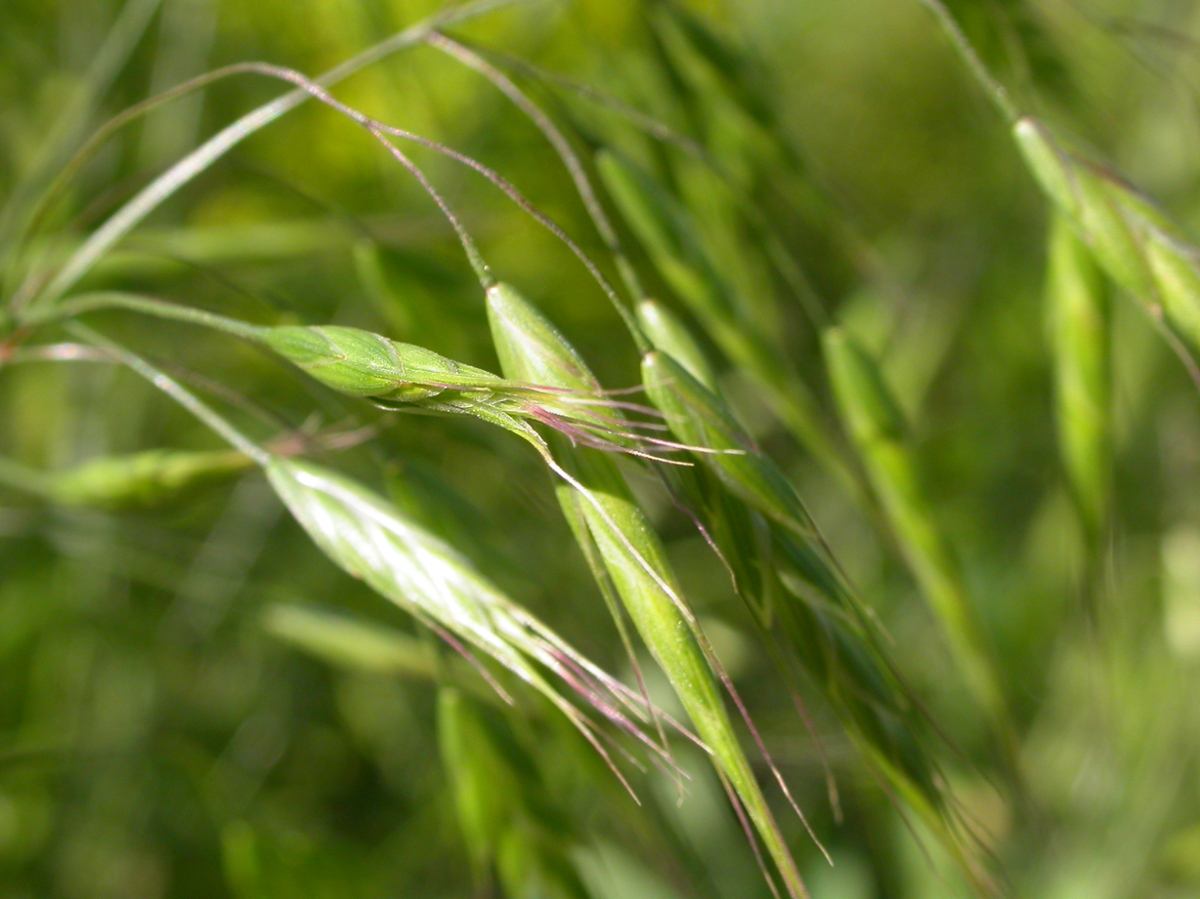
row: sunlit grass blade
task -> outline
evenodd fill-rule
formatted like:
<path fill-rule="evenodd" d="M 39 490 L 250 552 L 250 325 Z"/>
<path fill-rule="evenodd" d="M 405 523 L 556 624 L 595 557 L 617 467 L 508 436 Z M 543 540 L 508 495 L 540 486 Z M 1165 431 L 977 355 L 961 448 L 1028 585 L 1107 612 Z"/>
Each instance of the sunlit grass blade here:
<path fill-rule="evenodd" d="M 9 194 L 0 212 L 0 264 L 6 277 L 14 273 L 6 269 L 19 244 L 14 238 L 24 227 L 31 205 L 54 177 L 85 132 L 98 104 L 140 41 L 162 0 L 127 0 L 100 46 L 70 99 L 65 103 L 51 132 L 40 142 L 42 150 L 30 173 L 19 181 L 17 188 Z"/>
<path fill-rule="evenodd" d="M 1093 547 L 1103 537 L 1112 501 L 1112 407 L 1109 320 L 1109 300 L 1103 278 L 1088 250 L 1062 215 L 1056 215 L 1051 228 L 1047 276 L 1046 303 L 1055 368 L 1056 404 L 1059 447 L 1075 502 Z"/>

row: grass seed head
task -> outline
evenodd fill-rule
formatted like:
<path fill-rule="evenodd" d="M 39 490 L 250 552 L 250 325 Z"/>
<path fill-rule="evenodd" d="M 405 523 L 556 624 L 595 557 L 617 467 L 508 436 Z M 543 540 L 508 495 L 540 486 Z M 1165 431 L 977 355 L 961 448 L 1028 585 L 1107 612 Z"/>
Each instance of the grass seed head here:
<path fill-rule="evenodd" d="M 436 396 L 450 389 L 484 388 L 500 380 L 490 373 L 461 364 L 422 347 L 397 342 L 373 332 L 342 326 L 281 326 L 265 330 L 261 338 L 268 347 L 318 380 L 337 391 L 355 396 L 376 397 L 405 402 L 415 402 Z"/>
<path fill-rule="evenodd" d="M 1073 495 L 1091 539 L 1100 538 L 1111 499 L 1112 444 L 1108 298 L 1102 276 L 1088 248 L 1077 237 L 1065 217 L 1057 215 L 1051 232 L 1046 297 L 1054 362 L 1059 445 Z"/>
<path fill-rule="evenodd" d="M 1184 342 L 1193 357 L 1200 353 L 1200 264 L 1195 251 L 1180 238 L 1179 231 L 1154 204 L 1125 181 L 1096 163 L 1062 147 L 1041 123 L 1026 116 L 1015 125 L 1015 137 L 1034 176 L 1061 212 L 1073 223 L 1100 266 L 1114 282 L 1148 308 L 1155 318 L 1161 317 L 1169 329 Z"/>
<path fill-rule="evenodd" d="M 681 595 L 664 548 L 611 456 L 580 448 L 567 448 L 563 448 L 572 472 L 572 484 L 584 498 L 579 508 L 615 588 L 640 636 L 668 678 L 719 770 L 731 785 L 734 804 L 745 811 L 774 860 L 791 896 L 806 896 L 805 889 L 726 712 L 713 667 L 719 664 Z M 489 319 L 505 375 L 515 378 L 554 377 L 562 387 L 597 383 L 573 348 L 533 306 L 511 288 L 489 291 Z"/>
<path fill-rule="evenodd" d="M 718 390 L 715 374 L 704 352 L 686 325 L 660 302 L 649 299 L 638 304 L 637 315 L 639 323 L 655 348 L 668 354 L 681 365 L 701 384 L 714 393 Z"/>
<path fill-rule="evenodd" d="M 515 380 L 558 388 L 596 393 L 601 388 L 582 358 L 549 321 L 513 287 L 501 281 L 487 290 L 488 317 L 494 342 L 504 375 Z"/>
<path fill-rule="evenodd" d="M 629 692 L 490 583 L 451 547 L 404 516 L 397 508 L 352 480 L 303 460 L 272 457 L 265 466 L 269 481 L 288 509 L 319 547 L 335 564 L 455 643 L 483 653 L 547 698 L 603 753 L 590 729 L 595 726 L 544 677 L 543 670 L 554 672 L 603 715 L 623 729 L 645 741 L 643 733 L 616 707 Z"/>
<path fill-rule="evenodd" d="M 155 449 L 124 456 L 101 457 L 47 477 L 47 492 L 54 501 L 65 505 L 98 507 L 116 510 L 154 507 L 178 499 L 183 495 L 211 486 L 244 471 L 253 465 L 252 459 L 236 451 L 195 452 Z"/>

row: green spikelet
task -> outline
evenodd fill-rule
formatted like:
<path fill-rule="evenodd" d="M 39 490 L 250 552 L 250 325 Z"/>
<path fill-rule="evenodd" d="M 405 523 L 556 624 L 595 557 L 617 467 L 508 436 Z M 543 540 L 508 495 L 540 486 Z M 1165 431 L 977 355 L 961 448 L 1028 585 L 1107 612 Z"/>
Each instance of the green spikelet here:
<path fill-rule="evenodd" d="M 638 321 L 654 347 L 668 354 L 688 371 L 691 376 L 711 391 L 717 392 L 717 382 L 709 360 L 686 325 L 662 304 L 654 300 L 645 300 L 638 305 L 637 312 Z"/>
<path fill-rule="evenodd" d="M 1079 236 L 1091 250 L 1097 263 L 1113 282 L 1136 298 L 1183 343 L 1194 359 L 1200 352 L 1200 258 L 1172 223 L 1155 205 L 1117 176 L 1089 160 L 1063 147 L 1040 121 L 1026 116 L 1014 125 L 1015 139 L 1036 179 L 1060 211 L 1073 223 Z"/>
<path fill-rule="evenodd" d="M 1059 446 L 1075 502 L 1093 544 L 1103 533 L 1111 504 L 1112 484 L 1111 385 L 1109 349 L 1109 302 L 1102 275 L 1088 250 L 1062 216 L 1056 216 L 1051 233 L 1047 278 L 1046 299 L 1055 369 L 1056 407 Z"/>
<path fill-rule="evenodd" d="M 824 348 L 835 397 L 902 550 L 944 634 L 971 693 L 1006 735 L 1010 732 L 1006 702 L 971 607 L 958 565 L 933 513 L 931 503 L 919 479 L 915 463 L 904 441 L 903 419 L 872 358 L 840 329 L 832 328 L 824 333 Z"/>
<path fill-rule="evenodd" d="M 803 883 L 733 729 L 694 619 L 682 604 L 678 584 L 659 540 L 611 456 L 585 448 L 570 448 L 560 439 L 556 451 L 585 495 L 579 507 L 612 582 L 639 634 L 669 679 L 702 740 L 710 747 L 717 769 L 731 785 L 780 872 L 791 896 L 805 895 Z M 596 389 L 596 381 L 581 358 L 545 318 L 511 287 L 500 283 L 488 290 L 489 319 L 503 372 L 510 377 L 575 390 Z"/>
<path fill-rule="evenodd" d="M 0 481 L 42 496 L 61 505 L 100 508 L 115 511 L 149 509 L 191 496 L 245 471 L 255 463 L 245 455 L 235 451 L 189 451 L 154 449 L 128 455 L 100 457 L 59 472 L 45 473 L 30 470 L 6 460 L 0 460 Z"/>

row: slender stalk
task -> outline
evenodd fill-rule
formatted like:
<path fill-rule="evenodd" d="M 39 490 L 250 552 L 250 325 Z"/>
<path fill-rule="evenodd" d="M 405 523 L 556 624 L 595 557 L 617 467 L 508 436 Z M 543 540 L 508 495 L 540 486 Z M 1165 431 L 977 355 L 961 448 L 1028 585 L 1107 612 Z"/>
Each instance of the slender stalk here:
<path fill-rule="evenodd" d="M 119 344 L 79 322 L 69 322 L 64 327 L 79 338 L 104 350 L 184 407 L 230 444 L 261 466 L 265 466 L 272 460 L 270 455 L 182 385 L 144 359 L 127 350 Z"/>
<path fill-rule="evenodd" d="M 34 302 L 52 303 L 67 292 L 85 276 L 105 253 L 165 200 L 243 140 L 304 102 L 311 96 L 307 90 L 296 89 L 240 118 L 193 151 L 153 181 L 117 212 L 80 247 Z M 395 52 L 421 42 L 433 30 L 483 15 L 496 9 L 530 0 L 478 0 L 443 11 L 403 31 L 346 61 L 316 79 L 317 84 L 331 85 Z"/>
<path fill-rule="evenodd" d="M 983 86 L 989 98 L 1010 123 L 1015 123 L 1020 117 L 1020 112 L 1007 90 L 990 72 L 953 15 L 941 0 L 918 0 L 936 17 L 958 53 L 979 83 Z"/>
<path fill-rule="evenodd" d="M 50 308 L 35 310 L 21 319 L 20 323 L 23 327 L 32 328 L 69 319 L 88 312 L 112 309 L 124 309 L 163 318 L 201 325 L 242 337 L 258 340 L 267 329 L 221 315 L 136 294 L 114 291 L 84 294 Z"/>

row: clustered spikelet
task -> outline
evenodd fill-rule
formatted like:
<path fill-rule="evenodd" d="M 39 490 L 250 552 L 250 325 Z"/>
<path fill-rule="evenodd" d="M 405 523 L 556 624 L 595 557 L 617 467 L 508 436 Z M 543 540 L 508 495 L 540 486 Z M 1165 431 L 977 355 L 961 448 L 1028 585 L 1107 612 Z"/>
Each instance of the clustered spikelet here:
<path fill-rule="evenodd" d="M 1152 202 L 1112 172 L 1062 145 L 1040 121 L 1026 116 L 1015 124 L 1014 134 L 1029 167 L 1056 207 L 1072 223 L 1108 277 L 1139 301 L 1179 339 L 1193 358 L 1200 354 L 1200 257 L 1182 236 L 1178 228 Z"/>
<path fill-rule="evenodd" d="M 791 897 L 807 895 L 790 852 L 736 737 L 718 689 L 719 664 L 682 596 L 663 546 L 611 457 L 582 447 L 562 452 L 575 489 L 582 499 L 574 511 L 581 517 L 631 621 L 668 678 L 702 740 L 709 747 L 721 779 L 729 784 L 730 796 L 740 814 L 746 814 L 775 864 Z M 545 317 L 510 286 L 488 291 L 488 310 L 494 342 L 504 371 L 511 376 L 576 390 L 590 389 L 598 383 L 580 356 Z"/>
<path fill-rule="evenodd" d="M 516 432 L 540 446 L 544 443 L 529 426 L 530 422 L 541 423 L 567 436 L 573 442 L 595 448 L 640 455 L 678 451 L 681 447 L 638 431 L 662 427 L 653 422 L 630 422 L 619 417 L 620 409 L 653 412 L 645 407 L 612 398 L 594 382 L 578 382 L 573 388 L 559 387 L 549 375 L 526 381 L 505 379 L 478 368 L 455 361 L 423 347 L 399 342 L 366 330 L 340 326 L 281 326 L 261 329 L 257 337 L 272 350 L 327 386 L 344 394 L 368 398 L 378 406 L 393 410 L 416 408 L 434 412 L 472 415 Z M 497 285 L 492 291 L 508 291 L 506 285 Z"/>

